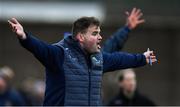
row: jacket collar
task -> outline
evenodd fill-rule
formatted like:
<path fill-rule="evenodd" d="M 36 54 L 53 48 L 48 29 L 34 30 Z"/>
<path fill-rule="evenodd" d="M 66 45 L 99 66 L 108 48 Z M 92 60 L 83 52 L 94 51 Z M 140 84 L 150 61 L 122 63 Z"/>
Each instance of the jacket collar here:
<path fill-rule="evenodd" d="M 55 45 L 61 47 L 63 42 L 66 43 L 71 47 L 75 49 L 80 52 L 82 52 L 85 56 L 89 57 L 90 56 L 95 56 L 93 55 L 97 56 L 95 55 L 100 53 L 95 53 L 91 55 L 88 55 L 88 54 L 82 47 L 78 41 L 79 40 L 75 40 L 72 35 L 68 35 L 64 37 L 64 39 L 52 45 Z"/>

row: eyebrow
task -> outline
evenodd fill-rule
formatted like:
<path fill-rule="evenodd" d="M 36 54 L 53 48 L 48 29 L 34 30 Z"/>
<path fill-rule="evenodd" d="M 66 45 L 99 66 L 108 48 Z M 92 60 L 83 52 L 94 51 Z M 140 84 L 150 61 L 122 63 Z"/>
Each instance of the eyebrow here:
<path fill-rule="evenodd" d="M 95 30 L 97 31 L 93 31 L 92 33 L 100 33 L 102 31 L 99 30 Z"/>

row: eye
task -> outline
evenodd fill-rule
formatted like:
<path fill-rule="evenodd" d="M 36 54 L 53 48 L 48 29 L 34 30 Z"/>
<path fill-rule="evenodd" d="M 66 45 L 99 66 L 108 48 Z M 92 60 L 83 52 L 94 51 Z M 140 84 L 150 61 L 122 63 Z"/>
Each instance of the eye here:
<path fill-rule="evenodd" d="M 93 32 L 92 35 L 95 36 L 99 33 L 96 32 Z"/>

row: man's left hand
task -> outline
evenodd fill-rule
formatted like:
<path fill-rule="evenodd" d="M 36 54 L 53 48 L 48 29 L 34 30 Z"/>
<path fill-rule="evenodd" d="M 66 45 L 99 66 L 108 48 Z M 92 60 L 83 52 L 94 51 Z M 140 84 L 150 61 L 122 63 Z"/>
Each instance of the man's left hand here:
<path fill-rule="evenodd" d="M 131 30 L 135 28 L 140 24 L 145 22 L 145 20 L 143 19 L 141 19 L 143 15 L 143 14 L 140 9 L 133 8 L 130 14 L 128 11 L 126 12 L 127 18 L 126 25 L 130 28 L 128 29 L 132 29 Z"/>

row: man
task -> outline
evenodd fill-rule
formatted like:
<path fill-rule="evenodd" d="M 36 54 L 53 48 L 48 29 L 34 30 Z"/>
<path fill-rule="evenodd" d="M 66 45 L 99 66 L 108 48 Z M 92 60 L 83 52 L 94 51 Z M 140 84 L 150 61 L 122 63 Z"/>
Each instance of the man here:
<path fill-rule="evenodd" d="M 122 53 L 118 52 L 110 54 L 106 53 L 102 53 L 100 50 L 101 48 L 100 43 L 102 39 L 100 32 L 100 22 L 96 18 L 92 17 L 83 17 L 78 19 L 73 23 L 72 32 L 73 36 L 68 36 L 59 42 L 53 45 L 50 45 L 34 37 L 29 33 L 25 33 L 23 28 L 21 24 L 14 18 L 8 21 L 12 29 L 12 31 L 16 33 L 19 40 L 22 46 L 28 50 L 33 53 L 33 54 L 46 68 L 46 87 L 45 94 L 44 105 L 69 105 L 67 106 L 74 105 L 101 105 L 101 88 L 102 74 L 106 72 L 121 69 L 135 67 L 139 67 L 144 65 L 149 62 L 149 58 L 151 58 L 153 63 L 156 61 L 156 57 L 154 56 L 152 51 L 148 51 L 143 54 L 134 54 Z"/>
<path fill-rule="evenodd" d="M 153 106 L 155 105 L 153 101 L 152 101 L 148 98 L 140 93 L 139 92 L 137 89 L 137 85 L 136 76 L 133 70 L 131 69 L 127 69 L 125 70 L 120 72 L 119 79 L 118 78 L 118 83 L 120 90 L 119 94 L 114 98 L 113 99 L 109 104 L 111 106 Z"/>

